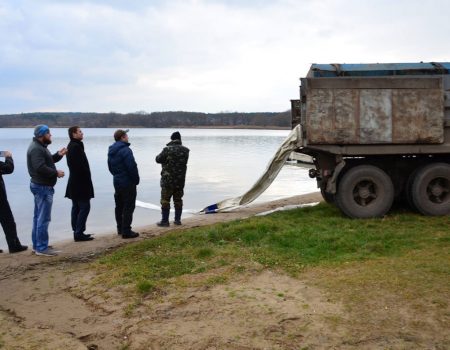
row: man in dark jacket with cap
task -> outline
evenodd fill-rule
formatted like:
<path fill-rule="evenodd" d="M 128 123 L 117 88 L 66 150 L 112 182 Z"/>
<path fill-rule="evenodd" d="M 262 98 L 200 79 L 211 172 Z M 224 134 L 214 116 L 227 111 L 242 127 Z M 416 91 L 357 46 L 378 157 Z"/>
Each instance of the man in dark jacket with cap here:
<path fill-rule="evenodd" d="M 173 196 L 175 211 L 174 224 L 181 225 L 181 219 L 183 204 L 182 198 L 184 194 L 184 189 L 188 158 L 189 158 L 189 149 L 183 146 L 181 140 L 181 136 L 179 132 L 174 132 L 171 136 L 171 140 L 156 158 L 156 162 L 162 164 L 161 178 L 160 182 L 161 188 L 161 199 L 162 217 L 161 221 L 157 223 L 158 226 L 165 227 L 169 227 L 170 201 Z"/>
<path fill-rule="evenodd" d="M 84 135 L 79 126 L 71 126 L 68 130 L 70 141 L 67 147 L 67 154 L 66 159 L 70 172 L 65 197 L 72 199 L 71 222 L 75 242 L 94 240 L 91 235 L 83 233 L 86 229 L 86 223 L 90 210 L 90 199 L 94 197 L 94 193 L 89 163 L 84 149 L 84 145 L 82 141 Z"/>
<path fill-rule="evenodd" d="M 118 129 L 114 134 L 115 143 L 109 147 L 108 156 L 108 167 L 110 172 L 113 176 L 113 182 L 115 190 L 114 198 L 115 200 L 115 215 L 117 226 L 117 232 L 124 238 L 134 238 L 139 236 L 139 234 L 131 230 L 131 226 L 137 193 L 137 186 L 140 180 L 138 170 L 128 139 L 128 130 Z"/>
<path fill-rule="evenodd" d="M 0 161 L 0 222 L 6 237 L 6 241 L 8 245 L 9 251 L 11 253 L 15 253 L 27 250 L 28 247 L 21 244 L 17 236 L 17 232 L 16 225 L 8 200 L 5 186 L 4 181 L 2 175 L 7 174 L 11 174 L 14 170 L 14 164 L 11 152 L 5 150 L 5 161 Z"/>
<path fill-rule="evenodd" d="M 65 172 L 56 169 L 55 163 L 61 160 L 63 156 L 67 153 L 67 148 L 62 148 L 56 153 L 52 155 L 46 147 L 52 143 L 50 131 L 48 125 L 37 125 L 34 130 L 34 137 L 27 151 L 27 165 L 29 174 L 31 178 L 30 189 L 34 196 L 34 202 L 35 202 L 32 233 L 33 249 L 36 255 L 49 256 L 56 256 L 57 252 L 52 249 L 48 246 L 49 239 L 48 234 L 48 227 L 51 220 L 51 213 L 54 191 L 54 187 L 58 178 L 62 178 Z"/>

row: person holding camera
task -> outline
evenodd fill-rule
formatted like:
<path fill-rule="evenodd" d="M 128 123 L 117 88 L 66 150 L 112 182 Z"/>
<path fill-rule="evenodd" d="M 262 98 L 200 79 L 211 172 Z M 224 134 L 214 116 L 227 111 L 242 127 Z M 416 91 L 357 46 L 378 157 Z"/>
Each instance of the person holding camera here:
<path fill-rule="evenodd" d="M 16 253 L 24 251 L 28 249 L 28 247 L 20 243 L 17 233 L 16 224 L 8 201 L 7 196 L 5 184 L 3 179 L 3 175 L 9 174 L 13 173 L 14 169 L 14 164 L 11 152 L 9 151 L 3 151 L 1 155 L 5 157 L 5 161 L 0 161 L 0 222 L 6 237 L 6 240 L 10 253 Z"/>

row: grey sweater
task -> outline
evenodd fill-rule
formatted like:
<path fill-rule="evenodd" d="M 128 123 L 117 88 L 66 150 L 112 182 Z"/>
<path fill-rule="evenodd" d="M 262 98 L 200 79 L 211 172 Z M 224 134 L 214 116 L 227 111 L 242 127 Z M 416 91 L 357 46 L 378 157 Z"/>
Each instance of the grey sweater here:
<path fill-rule="evenodd" d="M 27 152 L 27 165 L 29 174 L 31 178 L 31 182 L 41 185 L 52 186 L 52 187 L 56 184 L 57 178 L 57 171 L 54 163 L 56 163 L 63 158 L 57 153 L 52 155 L 47 148 L 47 145 L 42 144 L 40 141 L 34 138 L 30 145 Z"/>

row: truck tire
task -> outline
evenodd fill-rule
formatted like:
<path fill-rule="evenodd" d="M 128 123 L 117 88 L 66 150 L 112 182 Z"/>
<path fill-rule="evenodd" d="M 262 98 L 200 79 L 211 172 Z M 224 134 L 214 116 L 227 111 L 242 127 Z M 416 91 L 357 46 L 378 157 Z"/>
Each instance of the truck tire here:
<path fill-rule="evenodd" d="M 432 163 L 418 170 L 412 184 L 411 193 L 413 204 L 418 211 L 424 215 L 435 216 L 450 215 L 450 164 L 444 163 Z"/>
<path fill-rule="evenodd" d="M 415 170 L 409 175 L 407 180 L 405 184 L 404 193 L 405 193 L 406 203 L 411 210 L 418 213 L 418 209 L 415 205 L 413 200 L 412 191 L 412 187 L 413 183 L 418 171 L 421 168 L 419 168 Z"/>
<path fill-rule="evenodd" d="M 336 203 L 340 210 L 346 215 L 352 218 L 365 218 L 382 217 L 389 211 L 392 205 L 394 197 L 394 186 L 389 176 L 381 169 L 375 166 L 369 165 L 360 165 L 351 169 L 343 175 L 340 181 L 337 192 L 335 196 Z"/>

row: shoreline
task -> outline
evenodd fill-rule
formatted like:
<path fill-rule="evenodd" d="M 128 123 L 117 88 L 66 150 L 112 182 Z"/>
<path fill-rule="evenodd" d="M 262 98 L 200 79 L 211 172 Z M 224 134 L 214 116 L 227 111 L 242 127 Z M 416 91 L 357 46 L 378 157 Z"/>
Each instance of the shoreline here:
<path fill-rule="evenodd" d="M 32 254 L 30 246 L 28 250 L 21 253 L 10 254 L 6 251 L 0 254 L 0 278 L 16 273 L 16 269 L 26 269 L 30 266 L 49 263 L 51 264 L 63 261 L 89 261 L 109 250 L 117 248 L 126 244 L 144 240 L 162 235 L 177 230 L 183 230 L 246 218 L 281 207 L 289 205 L 304 204 L 321 201 L 323 200 L 319 192 L 312 192 L 312 193 L 294 196 L 263 203 L 255 203 L 245 206 L 237 210 L 224 213 L 206 214 L 195 214 L 182 220 L 183 226 L 176 226 L 172 225 L 168 228 L 163 228 L 159 227 L 154 224 L 137 227 L 135 227 L 136 231 L 140 232 L 140 238 L 125 240 L 112 231 L 95 234 L 95 239 L 87 242 L 75 242 L 70 239 L 66 239 L 50 243 L 57 249 L 61 251 L 57 257 L 42 257 Z"/>

